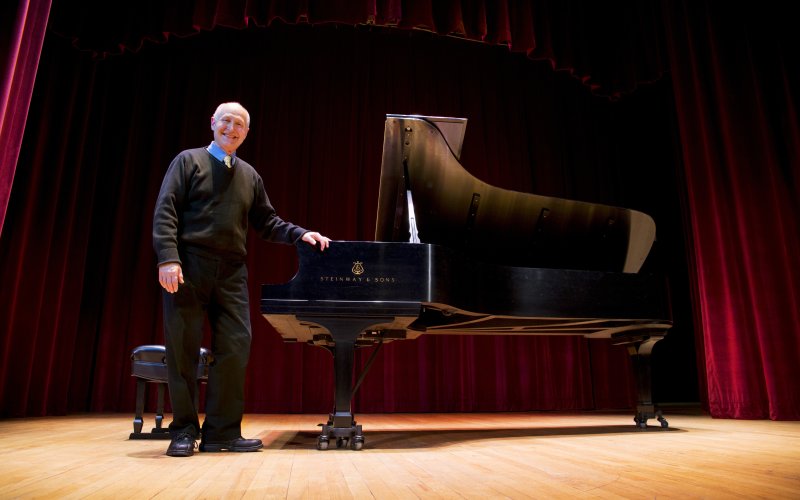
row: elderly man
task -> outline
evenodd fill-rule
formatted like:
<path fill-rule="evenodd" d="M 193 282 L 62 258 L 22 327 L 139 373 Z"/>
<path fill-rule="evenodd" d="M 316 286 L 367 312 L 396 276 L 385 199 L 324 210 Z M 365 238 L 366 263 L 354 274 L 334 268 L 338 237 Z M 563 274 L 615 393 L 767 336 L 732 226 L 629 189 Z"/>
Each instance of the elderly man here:
<path fill-rule="evenodd" d="M 331 243 L 328 238 L 281 219 L 270 203 L 261 178 L 252 166 L 235 154 L 249 132 L 250 115 L 240 103 L 228 102 L 219 105 L 210 120 L 214 139 L 208 147 L 185 150 L 176 156 L 166 172 L 154 210 L 153 241 L 158 263 L 158 277 L 163 290 L 164 327 L 169 390 L 174 418 L 169 427 L 171 439 L 166 455 L 184 457 L 193 455 L 197 438 L 201 436 L 199 451 L 221 451 L 248 452 L 262 448 L 261 440 L 242 438 L 241 425 L 244 408 L 244 383 L 251 342 L 251 331 L 245 258 L 248 226 L 267 240 L 293 244 L 300 240 L 324 250 Z M 206 398 L 206 416 L 201 428 L 194 401 L 197 392 L 196 371 L 206 314 L 211 327 L 214 360 L 210 367 Z"/>

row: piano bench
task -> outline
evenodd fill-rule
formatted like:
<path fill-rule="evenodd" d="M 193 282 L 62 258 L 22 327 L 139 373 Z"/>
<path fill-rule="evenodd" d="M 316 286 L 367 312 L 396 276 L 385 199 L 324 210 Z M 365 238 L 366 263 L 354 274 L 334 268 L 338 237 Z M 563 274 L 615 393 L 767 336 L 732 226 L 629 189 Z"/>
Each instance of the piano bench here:
<path fill-rule="evenodd" d="M 165 346 L 159 345 L 142 345 L 132 350 L 131 357 L 131 374 L 136 380 L 137 385 L 135 417 L 133 423 L 134 431 L 130 434 L 129 439 L 170 439 L 168 428 L 162 428 L 164 408 L 164 393 L 167 386 L 167 369 L 165 355 Z M 146 390 L 146 386 L 148 382 L 157 384 L 157 406 L 155 420 L 155 427 L 149 432 L 142 432 Z M 201 346 L 197 371 L 197 379 L 199 383 L 207 382 L 209 365 L 213 360 L 213 355 L 211 351 Z M 195 406 L 199 408 L 199 390 L 195 397 Z"/>

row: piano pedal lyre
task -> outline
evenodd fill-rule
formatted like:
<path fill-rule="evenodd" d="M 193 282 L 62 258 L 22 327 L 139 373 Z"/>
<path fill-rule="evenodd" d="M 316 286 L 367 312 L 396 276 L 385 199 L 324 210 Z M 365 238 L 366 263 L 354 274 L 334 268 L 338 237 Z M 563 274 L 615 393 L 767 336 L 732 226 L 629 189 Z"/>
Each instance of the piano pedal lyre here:
<path fill-rule="evenodd" d="M 353 421 L 352 427 L 348 428 L 338 427 L 334 427 L 331 420 L 326 424 L 318 424 L 321 428 L 321 432 L 318 437 L 317 450 L 327 450 L 330 446 L 331 437 L 335 437 L 336 448 L 339 449 L 348 447 L 353 450 L 357 451 L 362 449 L 365 441 L 362 430 L 362 426 Z"/>

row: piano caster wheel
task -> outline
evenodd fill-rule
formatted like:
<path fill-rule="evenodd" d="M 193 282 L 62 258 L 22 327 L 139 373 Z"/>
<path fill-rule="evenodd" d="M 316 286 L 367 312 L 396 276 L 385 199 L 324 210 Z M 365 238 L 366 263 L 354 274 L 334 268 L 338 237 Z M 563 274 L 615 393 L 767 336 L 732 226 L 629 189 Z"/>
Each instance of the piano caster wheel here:
<path fill-rule="evenodd" d="M 634 417 L 634 421 L 637 428 L 642 429 L 647 429 L 648 425 L 647 424 L 647 419 L 642 419 L 637 416 L 638 417 Z"/>
<path fill-rule="evenodd" d="M 341 448 L 345 447 L 348 440 L 346 439 L 348 438 L 338 437 L 336 441 L 336 446 L 337 448 Z"/>
<path fill-rule="evenodd" d="M 657 418 L 658 422 L 659 421 L 662 428 L 667 428 L 669 427 L 669 423 L 668 422 L 664 417 L 659 415 Z"/>
<path fill-rule="evenodd" d="M 318 438 L 317 449 L 320 450 L 327 450 L 329 445 L 329 440 L 327 436 L 321 436 Z"/>
<path fill-rule="evenodd" d="M 363 436 L 354 436 L 354 437 L 350 443 L 350 446 L 352 450 L 357 451 L 361 450 L 363 448 L 364 440 Z"/>

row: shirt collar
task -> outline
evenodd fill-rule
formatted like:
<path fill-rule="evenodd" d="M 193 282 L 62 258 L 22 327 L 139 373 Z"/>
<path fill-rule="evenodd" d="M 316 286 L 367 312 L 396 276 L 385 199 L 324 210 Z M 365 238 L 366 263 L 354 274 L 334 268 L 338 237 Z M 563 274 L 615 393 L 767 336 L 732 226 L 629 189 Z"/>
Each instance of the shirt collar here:
<path fill-rule="evenodd" d="M 209 153 L 221 162 L 223 162 L 223 158 L 228 155 L 216 142 L 212 141 L 208 147 L 206 148 Z M 236 157 L 235 152 L 231 155 L 232 159 L 232 165 L 235 161 Z"/>

